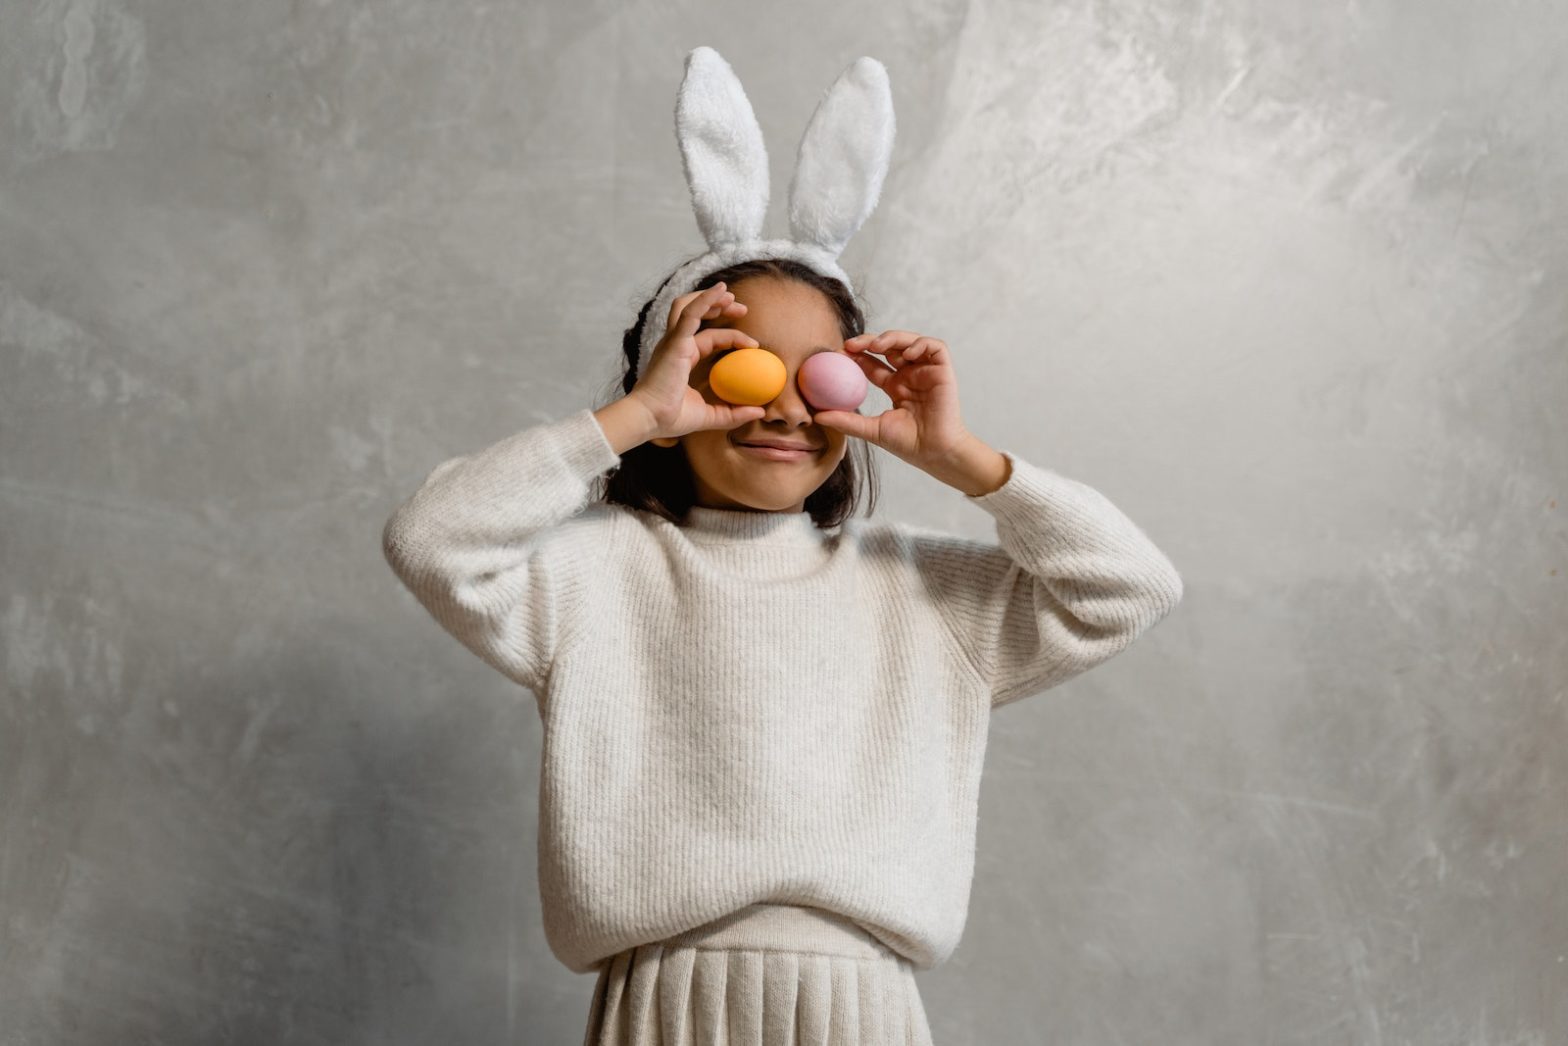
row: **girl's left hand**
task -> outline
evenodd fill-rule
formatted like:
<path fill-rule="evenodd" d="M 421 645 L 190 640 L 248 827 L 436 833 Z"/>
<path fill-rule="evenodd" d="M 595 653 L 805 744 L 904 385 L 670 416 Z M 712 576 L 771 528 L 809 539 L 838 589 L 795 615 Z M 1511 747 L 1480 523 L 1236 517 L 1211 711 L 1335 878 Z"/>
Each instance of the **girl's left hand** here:
<path fill-rule="evenodd" d="M 888 330 L 879 335 L 861 334 L 844 342 L 846 353 L 859 364 L 870 382 L 889 396 L 893 408 L 871 417 L 848 411 L 834 410 L 814 412 L 813 419 L 819 424 L 868 441 L 911 464 L 921 468 L 946 459 L 969 434 L 960 417 L 957 384 L 948 348 L 943 341 L 906 330 Z M 875 358 L 873 353 L 886 356 L 890 364 Z"/>

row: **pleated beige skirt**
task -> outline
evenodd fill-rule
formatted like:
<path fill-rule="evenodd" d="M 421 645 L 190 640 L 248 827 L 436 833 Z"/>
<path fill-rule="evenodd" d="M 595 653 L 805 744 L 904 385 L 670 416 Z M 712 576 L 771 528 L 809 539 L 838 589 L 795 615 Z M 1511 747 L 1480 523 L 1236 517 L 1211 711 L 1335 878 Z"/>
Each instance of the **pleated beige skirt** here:
<path fill-rule="evenodd" d="M 820 908 L 759 903 L 675 937 L 629 949 L 602 962 L 594 992 L 583 1046 L 934 1046 L 911 963 L 851 921 Z"/>

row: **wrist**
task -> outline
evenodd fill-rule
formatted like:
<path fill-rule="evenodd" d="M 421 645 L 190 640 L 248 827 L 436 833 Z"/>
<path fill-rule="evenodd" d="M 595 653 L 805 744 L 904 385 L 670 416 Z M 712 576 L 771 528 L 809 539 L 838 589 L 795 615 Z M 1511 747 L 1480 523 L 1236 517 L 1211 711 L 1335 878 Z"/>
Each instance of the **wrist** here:
<path fill-rule="evenodd" d="M 646 404 L 633 392 L 593 412 L 611 445 L 619 456 L 657 436 L 659 428 Z"/>
<path fill-rule="evenodd" d="M 1006 456 L 971 433 L 967 433 L 954 445 L 953 449 L 927 468 L 928 473 L 970 497 L 979 497 L 993 492 L 1005 484 L 1011 473 L 1011 465 Z"/>

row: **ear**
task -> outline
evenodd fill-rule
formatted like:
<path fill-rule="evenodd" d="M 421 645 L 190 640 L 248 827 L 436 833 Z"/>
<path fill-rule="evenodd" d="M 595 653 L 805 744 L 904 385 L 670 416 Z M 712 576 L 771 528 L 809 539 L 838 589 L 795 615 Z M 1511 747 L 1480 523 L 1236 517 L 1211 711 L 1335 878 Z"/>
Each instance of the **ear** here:
<path fill-rule="evenodd" d="M 836 258 L 876 206 L 889 164 L 896 125 L 887 68 L 875 59 L 864 55 L 845 69 L 821 98 L 801 140 L 789 192 L 789 216 L 792 238 L 797 242 L 817 244 Z"/>
<path fill-rule="evenodd" d="M 760 128 L 740 82 L 727 62 L 712 47 L 700 46 L 688 53 L 685 74 L 677 97 L 676 128 L 685 174 L 700 230 L 711 248 L 760 238 L 769 196 L 768 160 Z"/>
<path fill-rule="evenodd" d="M 679 445 L 679 439 L 672 437 L 658 437 L 647 441 L 663 448 L 669 448 Z"/>

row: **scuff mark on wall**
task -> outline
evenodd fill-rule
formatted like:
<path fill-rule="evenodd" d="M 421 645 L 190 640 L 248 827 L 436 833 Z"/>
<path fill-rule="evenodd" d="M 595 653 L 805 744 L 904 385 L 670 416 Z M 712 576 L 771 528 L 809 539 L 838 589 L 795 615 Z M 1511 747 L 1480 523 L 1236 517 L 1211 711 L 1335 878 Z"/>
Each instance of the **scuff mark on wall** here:
<path fill-rule="evenodd" d="M 148 73 L 145 30 L 141 19 L 114 0 L 46 0 L 33 6 L 30 18 L 8 18 L 9 31 L 16 33 L 7 51 L 8 61 L 0 64 L 5 79 L 16 78 L 8 87 L 15 101 L 20 122 L 30 129 L 30 136 L 7 144 L 10 158 L 27 164 L 65 152 L 105 150 L 114 147 L 121 125 L 143 94 Z"/>

